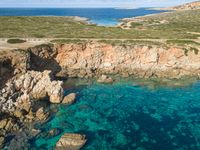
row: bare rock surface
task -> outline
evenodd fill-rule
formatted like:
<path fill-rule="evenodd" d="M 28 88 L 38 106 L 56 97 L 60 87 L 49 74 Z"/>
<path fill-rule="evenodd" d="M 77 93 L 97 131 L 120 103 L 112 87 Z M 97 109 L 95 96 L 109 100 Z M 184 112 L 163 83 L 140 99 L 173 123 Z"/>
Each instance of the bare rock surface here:
<path fill-rule="evenodd" d="M 92 41 L 81 44 L 65 44 L 37 46 L 26 51 L 18 51 L 8 54 L 5 58 L 1 57 L 0 60 L 0 82 L 2 86 L 0 86 L 0 113 L 6 114 L 0 121 L 0 138 L 1 136 L 0 143 L 4 143 L 4 138 L 8 131 L 15 131 L 21 129 L 17 121 L 26 122 L 30 122 L 35 119 L 42 121 L 47 119 L 48 116 L 43 107 L 33 111 L 32 104 L 43 99 L 48 99 L 50 103 L 62 103 L 69 104 L 73 103 L 76 97 L 75 93 L 68 95 L 63 99 L 63 90 L 61 81 L 53 81 L 53 76 L 57 74 L 61 77 L 79 77 L 83 78 L 96 77 L 100 77 L 97 82 L 104 83 L 110 83 L 114 81 L 112 79 L 104 74 L 116 74 L 124 76 L 133 76 L 145 78 L 155 77 L 160 78 L 180 78 L 186 76 L 191 76 L 200 77 L 200 46 L 195 46 L 198 52 L 188 51 L 186 56 L 183 47 L 169 46 L 171 47 L 135 45 L 130 45 L 122 46 L 118 45 L 114 46 L 109 44 L 101 43 Z M 57 144 L 57 149 L 80 149 L 86 142 L 85 136 L 77 134 L 64 134 Z M 11 76 L 6 76 L 9 72 Z"/>
<path fill-rule="evenodd" d="M 56 150 L 78 150 L 85 145 L 86 141 L 87 141 L 84 135 L 76 134 L 67 134 L 67 133 L 63 135 L 57 143 L 56 146 Z"/>
<path fill-rule="evenodd" d="M 113 81 L 113 79 L 112 78 L 105 75 L 102 75 L 97 81 L 97 82 L 102 83 L 112 83 Z"/>
<path fill-rule="evenodd" d="M 44 108 L 42 107 L 40 108 L 36 111 L 36 118 L 41 121 L 44 121 L 48 118 L 49 114 L 50 113 L 45 113 L 44 110 Z"/>
<path fill-rule="evenodd" d="M 52 81 L 51 71 L 46 71 L 41 72 L 35 71 L 27 71 L 27 72 L 14 77 L 7 82 L 4 88 L 0 90 L 0 113 L 2 114 L 0 122 L 0 129 L 1 133 L 0 136 L 6 137 L 7 133 L 13 132 L 18 130 L 23 127 L 24 122 L 40 121 L 42 122 L 48 119 L 49 113 L 45 111 L 43 107 L 39 108 L 38 110 L 34 111 L 33 110 L 35 103 L 39 102 L 39 100 L 45 99 L 49 99 L 49 102 L 54 103 L 61 103 L 63 99 L 63 90 L 61 81 Z M 4 138 L 1 138 L 0 144 L 3 143 Z M 11 141 L 16 143 L 16 140 Z"/>
<path fill-rule="evenodd" d="M 194 51 L 189 51 L 187 55 L 185 53 L 184 48 L 173 46 L 168 47 L 156 46 L 152 46 L 132 45 L 122 46 L 118 45 L 114 46 L 113 45 L 95 42 L 89 42 L 82 46 L 75 44 L 70 44 L 56 45 L 58 53 L 55 58 L 56 61 L 62 69 L 59 75 L 71 77 L 89 77 L 100 76 L 106 74 L 133 75 L 137 77 L 147 78 L 151 77 L 164 78 L 180 78 L 186 76 L 199 76 L 200 72 L 200 53 L 194 53 Z M 196 49 L 200 50 L 200 47 L 196 47 Z"/>
<path fill-rule="evenodd" d="M 200 9 L 200 1 L 196 1 L 194 2 L 188 3 L 181 5 L 173 7 L 167 8 L 164 9 L 169 10 L 195 10 Z"/>
<path fill-rule="evenodd" d="M 31 98 L 36 99 L 42 99 L 48 96 L 49 96 L 50 100 L 50 102 L 55 103 L 59 103 L 62 101 L 63 95 L 62 82 L 60 81 L 52 81 L 51 76 L 51 71 L 38 72 L 36 71 L 28 71 L 27 73 L 23 75 L 18 79 L 13 82 L 15 82 L 15 86 L 17 89 L 21 89 L 29 94 Z"/>
<path fill-rule="evenodd" d="M 62 102 L 64 104 L 71 104 L 75 102 L 76 97 L 76 93 L 71 93 L 66 96 L 64 98 Z"/>
<path fill-rule="evenodd" d="M 20 76 L 19 78 L 15 79 L 15 78 L 8 82 L 4 88 L 0 93 L 0 97 L 1 101 L 0 102 L 0 106 L 1 110 L 6 111 L 13 112 L 15 107 L 25 110 L 29 112 L 31 100 L 36 100 L 43 99 L 47 97 L 49 97 L 51 103 L 59 103 L 61 102 L 63 98 L 63 94 L 62 83 L 61 81 L 52 81 L 51 78 L 51 72 L 49 71 L 40 72 L 34 71 L 28 71 L 28 72 Z"/>

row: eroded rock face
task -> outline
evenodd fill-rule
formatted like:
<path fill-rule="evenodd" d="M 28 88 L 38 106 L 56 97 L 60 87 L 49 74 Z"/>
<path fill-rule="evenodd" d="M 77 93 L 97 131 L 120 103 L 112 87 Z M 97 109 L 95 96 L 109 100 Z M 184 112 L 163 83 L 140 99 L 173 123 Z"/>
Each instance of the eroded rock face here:
<path fill-rule="evenodd" d="M 112 83 L 113 81 L 113 79 L 112 78 L 105 75 L 102 75 L 97 81 L 97 82 L 102 83 Z"/>
<path fill-rule="evenodd" d="M 85 145 L 85 144 L 87 140 L 86 141 L 85 135 L 75 134 L 67 134 L 67 133 L 63 135 L 57 143 L 56 146 L 56 150 L 64 149 L 67 150 L 78 150 Z"/>
<path fill-rule="evenodd" d="M 44 108 L 42 107 L 40 108 L 36 111 L 36 118 L 41 121 L 44 121 L 48 118 L 49 114 L 50 113 L 45 113 L 44 110 Z"/>
<path fill-rule="evenodd" d="M 7 81 L 15 75 L 21 73 L 25 73 L 29 67 L 29 58 L 30 60 L 29 54 L 22 50 L 14 50 L 8 51 L 4 50 L 6 51 L 0 51 L 2 52 L 0 56 L 0 88 L 2 88 L 4 86 Z"/>
<path fill-rule="evenodd" d="M 165 9 L 168 10 L 195 10 L 200 9 L 200 1 L 196 1 L 194 2 L 188 3 L 178 6 L 167 8 Z"/>
<path fill-rule="evenodd" d="M 124 76 L 131 75 L 142 77 L 176 78 L 180 78 L 184 76 L 198 76 L 200 73 L 200 53 L 196 54 L 192 51 L 189 51 L 187 56 L 182 48 L 174 47 L 167 48 L 156 46 L 151 46 L 153 47 L 135 45 L 119 46 L 112 46 L 112 45 L 94 42 L 88 42 L 84 47 L 77 44 L 56 45 L 58 52 L 55 59 L 62 69 L 59 75 L 61 76 L 78 77 L 88 77 L 99 76 L 105 74 L 120 74 Z M 199 46 L 196 48 L 200 50 Z"/>
<path fill-rule="evenodd" d="M 31 70 L 39 71 L 50 70 L 51 70 L 53 74 L 58 73 L 61 69 L 59 65 L 55 60 L 54 58 L 55 58 L 57 54 L 57 51 L 56 46 L 55 48 L 53 44 L 42 44 L 44 45 L 39 45 L 35 47 L 31 48 L 28 49 L 28 50 L 30 54 L 30 66 Z"/>
<path fill-rule="evenodd" d="M 51 72 L 49 71 L 40 72 L 34 71 L 28 71 L 28 72 L 22 75 L 18 78 L 13 79 L 7 83 L 5 88 L 0 92 L 0 100 L 1 98 L 0 105 L 1 111 L 10 113 L 12 112 L 20 116 L 20 113 L 15 111 L 17 110 L 18 111 L 22 110 L 28 113 L 31 107 L 31 101 L 43 99 L 49 97 L 49 101 L 52 103 L 59 103 L 62 101 L 63 97 L 63 93 L 62 82 L 60 81 L 52 81 L 51 78 Z"/>
<path fill-rule="evenodd" d="M 63 94 L 62 83 L 61 81 L 52 81 L 51 76 L 51 71 L 38 72 L 34 71 L 28 71 L 27 73 L 23 75 L 18 79 L 14 81 L 15 85 L 16 88 L 27 92 L 30 97 L 34 99 L 42 99 L 47 97 L 47 95 L 50 99 L 50 102 L 55 103 L 59 103 L 61 102 L 63 98 Z"/>
<path fill-rule="evenodd" d="M 33 111 L 33 108 L 37 109 L 34 104 L 39 100 L 45 99 L 52 103 L 61 103 L 63 99 L 63 90 L 61 81 L 52 81 L 51 71 L 45 71 L 41 72 L 33 71 L 27 71 L 27 72 L 19 76 L 14 77 L 7 82 L 5 87 L 0 91 L 0 111 L 1 115 L 0 124 L 0 129 L 1 133 L 0 136 L 5 137 L 7 133 L 19 130 L 22 126 L 24 122 L 40 121 L 42 122 L 48 119 L 49 113 L 45 111 L 43 107 Z M 0 143 L 3 143 L 3 137 L 0 141 Z"/>

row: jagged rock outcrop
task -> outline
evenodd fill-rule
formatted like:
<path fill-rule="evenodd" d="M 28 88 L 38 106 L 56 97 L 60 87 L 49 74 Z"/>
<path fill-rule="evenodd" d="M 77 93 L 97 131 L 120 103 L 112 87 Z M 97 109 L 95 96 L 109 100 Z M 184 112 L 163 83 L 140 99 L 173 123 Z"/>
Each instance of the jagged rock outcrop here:
<path fill-rule="evenodd" d="M 48 111 L 47 113 L 44 112 L 44 108 L 42 107 L 40 108 L 36 111 L 36 118 L 41 121 L 43 121 L 47 119 L 49 115 Z"/>
<path fill-rule="evenodd" d="M 196 1 L 194 2 L 188 3 L 181 5 L 173 7 L 165 8 L 165 10 L 195 10 L 200 9 L 200 1 Z"/>
<path fill-rule="evenodd" d="M 18 78 L 14 78 L 6 84 L 6 88 L 5 86 L 0 93 L 0 99 L 1 99 L 0 103 L 0 107 L 1 111 L 6 112 L 15 112 L 16 110 L 17 109 L 24 110 L 27 112 L 29 112 L 31 105 L 31 101 L 34 100 L 45 99 L 43 98 L 49 97 L 49 101 L 52 103 L 61 103 L 63 96 L 62 82 L 60 81 L 52 81 L 51 76 L 51 71 L 38 72 L 36 71 L 28 71 L 28 72 L 22 75 Z"/>
<path fill-rule="evenodd" d="M 48 98 L 50 103 L 61 103 L 63 99 L 63 90 L 61 81 L 52 81 L 52 76 L 51 71 L 45 71 L 41 72 L 33 71 L 27 71 L 27 72 L 19 76 L 14 77 L 7 82 L 5 87 L 0 91 L 0 111 L 1 115 L 0 122 L 0 129 L 1 133 L 0 135 L 2 143 L 7 133 L 18 130 L 22 127 L 24 122 L 40 121 L 42 122 L 48 119 L 49 113 L 45 111 L 43 107 L 36 109 L 35 104 L 38 100 L 40 100 Z"/>
<path fill-rule="evenodd" d="M 38 71 L 51 70 L 53 74 L 54 74 L 58 73 L 61 69 L 59 65 L 55 60 L 56 54 L 57 56 L 57 51 L 56 47 L 52 44 L 42 44 L 44 45 L 39 45 L 35 47 L 27 49 L 30 54 L 30 69 L 33 70 Z"/>
<path fill-rule="evenodd" d="M 167 47 L 169 48 L 158 46 L 141 46 L 137 45 L 117 46 L 112 46 L 112 45 L 93 42 L 90 42 L 85 45 L 81 46 L 77 44 L 73 44 L 57 45 L 58 54 L 55 59 L 62 69 L 59 74 L 60 76 L 79 77 L 87 77 L 100 76 L 103 74 L 111 74 L 132 75 L 140 77 L 178 78 L 185 76 L 198 76 L 200 72 L 200 64 L 199 60 L 200 58 L 200 54 L 195 53 L 190 50 L 186 56 L 183 49 L 179 47 Z M 197 50 L 200 50 L 199 46 Z"/>
<path fill-rule="evenodd" d="M 22 73 L 24 73 L 31 67 L 29 66 L 30 62 L 30 57 L 29 53 L 23 50 L 13 50 L 11 51 L 2 51 L 3 54 L 0 55 L 0 88 L 2 88 L 9 79 L 10 79 L 17 74 Z"/>
<path fill-rule="evenodd" d="M 61 77 L 79 77 L 83 78 L 94 77 L 98 77 L 100 82 L 112 82 L 112 79 L 106 74 L 118 74 L 124 76 L 148 77 L 169 78 L 180 78 L 184 76 L 192 76 L 199 77 L 200 73 L 200 47 L 196 45 L 195 51 L 189 50 L 186 55 L 183 47 L 173 47 L 130 45 L 115 46 L 108 44 L 90 41 L 80 44 L 68 44 L 46 45 L 42 45 L 32 48 L 27 51 L 15 51 L 0 59 L 0 80 L 2 87 L 0 91 L 0 113 L 3 114 L 0 123 L 0 143 L 4 143 L 4 137 L 8 131 L 15 131 L 21 129 L 20 122 L 30 122 L 34 120 L 42 121 L 48 119 L 48 113 L 46 113 L 43 107 L 33 110 L 33 103 L 39 100 L 47 99 L 52 103 L 72 103 L 75 99 L 75 94 L 68 96 L 63 100 L 63 96 L 62 81 L 53 81 L 52 79 L 54 75 Z M 80 148 L 85 144 L 86 140 L 84 136 L 71 134 L 67 134 L 61 138 L 57 145 L 58 148 L 65 147 Z M 10 76 L 6 75 L 10 72 Z"/>
<path fill-rule="evenodd" d="M 117 45 L 115 46 L 108 44 L 91 41 L 80 44 L 69 44 L 43 45 L 37 46 L 28 50 L 26 55 L 27 59 L 24 59 L 24 63 L 18 62 L 20 65 L 16 65 L 12 65 L 14 70 L 16 69 L 15 66 L 18 66 L 17 70 L 19 70 L 21 66 L 21 70 L 27 71 L 28 70 L 43 71 L 47 69 L 52 71 L 52 74 L 61 77 L 79 77 L 83 78 L 94 77 L 99 77 L 104 74 L 117 74 L 125 76 L 133 75 L 137 77 L 147 77 L 170 78 L 180 78 L 184 76 L 194 76 L 198 77 L 200 72 L 200 61 L 199 63 L 200 54 L 193 51 L 189 49 L 186 56 L 184 47 L 172 46 L 166 47 L 151 45 L 153 46 L 131 45 Z M 200 47 L 196 45 L 195 49 L 199 52 Z M 48 91 L 52 96 L 54 91 Z M 38 87 L 34 89 L 38 94 Z M 39 94 L 45 96 L 46 92 Z M 40 88 L 44 88 L 44 86 L 40 86 Z"/>
<path fill-rule="evenodd" d="M 15 87 L 17 90 L 21 90 L 26 91 L 23 93 L 28 93 L 29 96 L 33 99 L 43 99 L 47 97 L 48 96 L 51 103 L 59 103 L 62 101 L 63 95 L 62 82 L 60 81 L 52 81 L 51 72 L 51 71 L 38 72 L 34 71 L 28 71 L 27 73 L 23 75 L 18 79 L 14 81 Z"/>

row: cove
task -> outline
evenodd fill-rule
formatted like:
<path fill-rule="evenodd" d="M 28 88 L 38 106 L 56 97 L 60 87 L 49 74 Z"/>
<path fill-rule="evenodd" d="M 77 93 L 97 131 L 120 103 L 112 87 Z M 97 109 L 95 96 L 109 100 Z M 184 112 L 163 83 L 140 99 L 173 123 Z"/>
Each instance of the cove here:
<path fill-rule="evenodd" d="M 129 9 L 124 9 L 106 8 L 0 8 L 0 16 L 78 16 L 88 18 L 90 23 L 91 23 L 103 26 L 113 26 L 118 24 L 120 19 L 146 15 L 160 13 L 166 11 L 160 10 L 151 10 L 147 8 Z"/>
<path fill-rule="evenodd" d="M 162 150 L 184 150 L 188 149 L 192 150 L 196 150 L 200 148 L 200 81 L 191 81 L 186 80 L 182 81 L 169 81 L 163 82 L 151 80 L 142 80 L 124 79 L 115 82 L 112 84 L 99 84 L 91 80 L 74 80 L 66 82 L 66 94 L 73 92 L 77 92 L 78 96 L 75 103 L 69 106 L 64 105 L 51 106 L 50 110 L 53 112 L 50 120 L 46 123 L 42 125 L 36 125 L 36 127 L 42 131 L 32 142 L 32 147 L 39 149 L 53 149 L 57 141 L 64 132 L 71 133 L 78 133 L 85 134 L 88 140 L 86 145 L 83 148 L 83 150 Z M 56 128 L 57 128 L 59 132 L 56 136 L 50 137 L 46 135 L 50 130 Z"/>

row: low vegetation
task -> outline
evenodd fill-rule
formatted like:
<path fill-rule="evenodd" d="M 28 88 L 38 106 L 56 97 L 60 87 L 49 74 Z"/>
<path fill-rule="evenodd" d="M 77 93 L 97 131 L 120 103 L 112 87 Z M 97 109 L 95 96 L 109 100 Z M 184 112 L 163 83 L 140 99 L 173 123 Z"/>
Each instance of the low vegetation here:
<path fill-rule="evenodd" d="M 132 45 L 136 45 L 147 46 L 151 47 L 152 46 L 159 46 L 163 45 L 161 46 L 166 46 L 165 43 L 157 42 L 158 41 L 143 40 L 99 40 L 99 42 L 104 43 L 110 44 L 114 46 L 120 46 L 127 45 L 125 46 Z"/>
<path fill-rule="evenodd" d="M 0 38 L 32 38 L 30 37 L 39 38 L 82 38 L 91 39 L 95 38 L 104 39 L 195 39 L 200 36 L 199 34 L 192 34 L 192 32 L 200 33 L 200 10 L 191 10 L 178 12 L 167 13 L 145 17 L 141 22 L 133 23 L 131 28 L 126 30 L 119 27 L 105 27 L 88 24 L 81 22 L 76 21 L 71 19 L 67 17 L 0 17 Z"/>
<path fill-rule="evenodd" d="M 26 40 L 18 39 L 9 39 L 8 38 L 7 43 L 11 44 L 24 43 L 26 42 Z"/>
<path fill-rule="evenodd" d="M 88 40 L 75 39 L 55 39 L 57 40 L 52 40 L 51 43 L 62 44 L 69 44 L 67 43 L 80 44 L 84 43 Z"/>
<path fill-rule="evenodd" d="M 200 43 L 190 40 L 167 40 L 167 42 L 165 43 L 174 45 L 175 44 L 181 46 L 189 45 L 193 45 L 200 46 Z"/>

